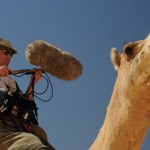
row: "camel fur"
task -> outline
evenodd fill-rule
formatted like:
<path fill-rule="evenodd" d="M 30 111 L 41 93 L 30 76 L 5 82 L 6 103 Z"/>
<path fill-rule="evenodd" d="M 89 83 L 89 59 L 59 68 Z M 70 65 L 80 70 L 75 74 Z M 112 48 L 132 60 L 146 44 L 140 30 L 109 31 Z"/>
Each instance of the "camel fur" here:
<path fill-rule="evenodd" d="M 98 135 L 94 142 L 90 148 L 90 150 L 140 150 L 141 146 L 143 142 L 149 127 L 150 123 L 150 34 L 146 38 L 146 39 L 134 42 L 127 43 L 124 47 L 121 55 L 115 48 L 112 49 L 111 54 L 111 59 L 114 66 L 118 73 L 116 81 L 110 102 L 108 107 L 107 112 L 103 126 L 100 130 Z"/>

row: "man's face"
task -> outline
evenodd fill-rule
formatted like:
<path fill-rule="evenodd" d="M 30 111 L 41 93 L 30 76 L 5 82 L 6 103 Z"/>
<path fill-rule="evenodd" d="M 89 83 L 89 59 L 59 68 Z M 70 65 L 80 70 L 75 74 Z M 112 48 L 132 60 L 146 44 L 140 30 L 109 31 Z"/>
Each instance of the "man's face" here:
<path fill-rule="evenodd" d="M 11 51 L 7 50 L 0 49 L 0 66 L 8 66 L 10 62 L 12 55 L 11 56 Z"/>

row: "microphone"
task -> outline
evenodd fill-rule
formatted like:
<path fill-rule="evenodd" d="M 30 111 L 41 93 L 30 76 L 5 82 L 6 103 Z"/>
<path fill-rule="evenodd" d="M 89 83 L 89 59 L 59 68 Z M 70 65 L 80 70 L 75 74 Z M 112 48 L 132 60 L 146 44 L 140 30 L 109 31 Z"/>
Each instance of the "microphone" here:
<path fill-rule="evenodd" d="M 40 66 L 44 71 L 49 73 L 54 76 L 60 79 L 67 80 L 65 81 L 74 80 L 79 77 L 82 73 L 82 65 L 78 59 L 69 53 L 60 49 L 53 45 L 45 41 L 41 40 L 37 40 L 29 44 L 26 49 L 25 54 L 27 61 L 33 65 L 38 66 Z"/>

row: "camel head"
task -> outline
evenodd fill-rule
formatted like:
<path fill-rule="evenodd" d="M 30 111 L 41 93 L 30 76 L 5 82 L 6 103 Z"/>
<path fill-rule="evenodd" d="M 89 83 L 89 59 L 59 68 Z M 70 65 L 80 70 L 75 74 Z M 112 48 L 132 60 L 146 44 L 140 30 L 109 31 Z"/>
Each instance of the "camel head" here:
<path fill-rule="evenodd" d="M 118 76 L 117 80 L 118 80 L 117 84 L 119 91 L 120 89 L 119 93 L 121 90 L 125 93 L 131 98 L 131 97 L 135 97 L 134 98 L 145 94 L 149 97 L 146 98 L 150 99 L 150 33 L 146 38 L 146 39 L 138 41 L 128 43 L 124 46 L 123 51 L 124 52 L 120 53 L 115 49 L 117 48 L 112 48 L 111 53 L 111 59 L 113 63 L 115 68 L 118 72 Z"/>

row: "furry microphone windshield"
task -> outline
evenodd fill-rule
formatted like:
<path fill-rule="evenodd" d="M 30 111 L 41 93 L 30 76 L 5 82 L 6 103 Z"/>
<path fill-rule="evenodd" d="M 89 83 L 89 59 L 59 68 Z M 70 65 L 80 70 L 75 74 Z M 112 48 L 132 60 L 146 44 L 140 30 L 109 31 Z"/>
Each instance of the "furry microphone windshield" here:
<path fill-rule="evenodd" d="M 58 78 L 65 80 L 73 80 L 80 76 L 82 72 L 82 66 L 79 60 L 73 56 L 69 53 L 62 50 L 47 42 L 42 40 L 37 40 L 28 45 L 25 54 L 27 59 L 29 63 L 34 64 L 32 65 L 40 66 L 44 71 L 49 73 Z"/>

